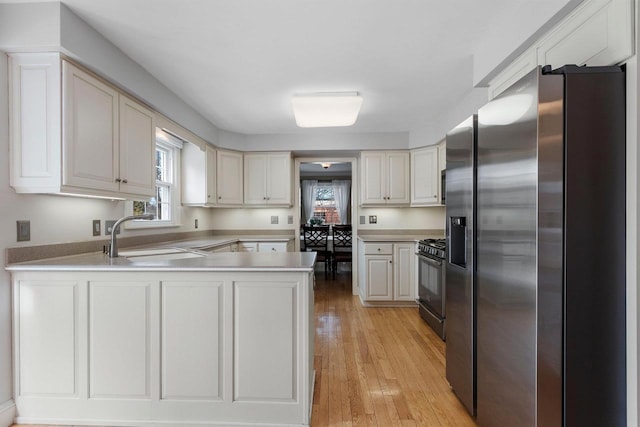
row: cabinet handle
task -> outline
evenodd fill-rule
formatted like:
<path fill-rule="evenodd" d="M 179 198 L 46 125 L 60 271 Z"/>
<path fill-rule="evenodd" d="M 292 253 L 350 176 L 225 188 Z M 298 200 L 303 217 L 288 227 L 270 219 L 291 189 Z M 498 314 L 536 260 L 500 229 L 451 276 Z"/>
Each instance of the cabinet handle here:
<path fill-rule="evenodd" d="M 115 182 L 119 182 L 117 183 L 121 182 L 121 179 L 120 178 L 116 178 L 115 181 Z"/>
<path fill-rule="evenodd" d="M 377 248 L 377 251 L 381 251 L 381 248 Z"/>
<path fill-rule="evenodd" d="M 207 195 L 207 198 L 211 198 L 211 195 Z"/>
<path fill-rule="evenodd" d="M 129 180 L 125 179 L 121 181 L 123 182 L 122 183 L 126 184 L 129 182 L 127 181 Z"/>
<path fill-rule="evenodd" d="M 218 196 L 218 199 L 222 199 L 222 197 L 220 196 Z"/>
<path fill-rule="evenodd" d="M 389 262 L 391 265 L 392 261 L 392 260 L 390 260 Z"/>

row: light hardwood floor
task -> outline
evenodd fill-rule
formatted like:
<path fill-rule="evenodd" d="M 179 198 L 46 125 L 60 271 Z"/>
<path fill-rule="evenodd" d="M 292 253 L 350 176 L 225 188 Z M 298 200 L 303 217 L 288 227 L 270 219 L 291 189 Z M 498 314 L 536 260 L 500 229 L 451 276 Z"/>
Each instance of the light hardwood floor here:
<path fill-rule="evenodd" d="M 336 279 L 324 279 L 324 272 L 320 266 L 316 272 L 315 317 L 315 362 L 316 377 L 311 427 L 362 426 L 415 426 L 420 427 L 477 426 L 452 392 L 445 378 L 445 344 L 420 318 L 416 308 L 364 308 L 356 296 L 351 295 L 351 275 L 342 265 Z"/>
<path fill-rule="evenodd" d="M 351 295 L 351 277 L 349 272 L 338 274 L 336 280 L 325 280 L 323 272 L 318 271 L 316 275 L 315 316 L 315 362 L 316 378 L 311 427 L 338 426 L 434 426 L 472 426 L 476 425 L 451 390 L 445 378 L 445 344 L 421 319 L 416 308 L 366 308 L 361 305 L 357 296 Z"/>

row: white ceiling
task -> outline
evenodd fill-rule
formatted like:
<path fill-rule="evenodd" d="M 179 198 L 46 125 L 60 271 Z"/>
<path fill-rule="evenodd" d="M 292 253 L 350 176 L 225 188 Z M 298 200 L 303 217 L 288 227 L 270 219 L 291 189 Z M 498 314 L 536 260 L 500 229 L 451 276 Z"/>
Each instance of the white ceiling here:
<path fill-rule="evenodd" d="M 62 0 L 68 7 L 219 128 L 246 134 L 273 134 L 311 132 L 296 127 L 289 99 L 293 93 L 338 91 L 359 91 L 364 100 L 360 116 L 354 127 L 338 129 L 349 132 L 408 132 L 437 118 L 443 111 L 453 106 L 472 86 L 473 55 L 484 40 L 500 34 L 507 40 L 512 36 L 505 28 L 513 29 L 518 20 L 538 29 L 566 5 L 569 0 L 193 0 Z"/>

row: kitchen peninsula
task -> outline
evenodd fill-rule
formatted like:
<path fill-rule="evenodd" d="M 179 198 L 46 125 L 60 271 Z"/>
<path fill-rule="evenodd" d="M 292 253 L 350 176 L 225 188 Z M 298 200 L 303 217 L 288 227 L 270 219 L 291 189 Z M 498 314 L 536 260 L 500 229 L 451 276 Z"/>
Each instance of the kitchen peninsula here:
<path fill-rule="evenodd" d="M 14 388 L 19 423 L 54 424 L 144 425 L 154 423 L 228 425 L 309 425 L 313 385 L 313 293 L 315 253 L 209 253 L 177 247 L 139 251 L 121 251 L 122 257 L 114 258 L 96 253 L 12 264 L 6 268 L 12 273 L 14 314 Z"/>

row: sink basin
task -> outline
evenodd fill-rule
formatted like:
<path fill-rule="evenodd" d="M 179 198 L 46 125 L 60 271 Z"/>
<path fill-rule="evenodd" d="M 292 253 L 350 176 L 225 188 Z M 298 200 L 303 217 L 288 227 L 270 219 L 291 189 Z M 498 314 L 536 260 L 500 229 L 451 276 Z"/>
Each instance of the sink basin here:
<path fill-rule="evenodd" d="M 156 249 L 151 249 L 129 250 L 119 250 L 119 256 L 130 258 L 128 257 L 136 257 L 152 255 L 177 254 L 175 253 L 186 253 L 182 250 L 177 248 L 160 248 Z"/>
<path fill-rule="evenodd" d="M 194 258 L 205 256 L 205 255 L 197 253 L 179 251 L 181 252 L 167 253 L 156 254 L 133 256 L 127 256 L 127 258 L 130 262 L 137 263 L 148 262 L 161 261 L 181 259 Z"/>

